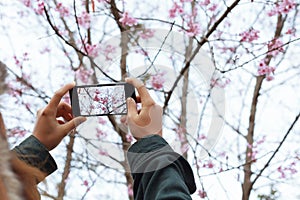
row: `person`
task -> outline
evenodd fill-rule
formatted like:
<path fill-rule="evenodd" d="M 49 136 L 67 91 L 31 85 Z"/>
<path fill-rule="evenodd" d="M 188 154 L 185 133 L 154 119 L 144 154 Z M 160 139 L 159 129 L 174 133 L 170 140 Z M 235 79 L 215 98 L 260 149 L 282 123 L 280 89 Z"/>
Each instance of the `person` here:
<path fill-rule="evenodd" d="M 192 170 L 188 162 L 182 157 L 174 151 L 162 137 L 162 109 L 151 97 L 143 83 L 137 79 L 133 78 L 129 78 L 125 81 L 136 87 L 140 98 L 137 98 L 142 104 L 141 110 L 137 110 L 136 102 L 131 98 L 127 99 L 127 105 L 128 109 L 127 118 L 127 123 L 131 133 L 137 140 L 129 149 L 127 155 L 134 183 L 133 185 L 134 199 L 139 200 L 154 200 L 158 199 L 169 200 L 184 200 L 191 199 L 190 195 L 196 191 L 196 187 Z"/>
<path fill-rule="evenodd" d="M 170 199 L 174 200 L 179 199 L 191 199 L 190 194 L 195 193 L 196 187 L 192 170 L 188 162 L 182 157 L 173 151 L 166 141 L 162 138 L 162 109 L 151 97 L 143 83 L 135 78 L 127 78 L 126 81 L 134 86 L 137 90 L 139 95 L 136 102 L 131 98 L 127 98 L 127 104 L 128 112 L 126 118 L 126 122 L 132 134 L 137 140 L 128 150 L 127 155 L 134 183 L 133 187 L 134 199 L 139 200 Z M 60 101 L 67 91 L 75 86 L 74 82 L 66 85 L 56 92 L 46 107 L 38 112 L 36 124 L 32 135 L 30 136 L 12 150 L 14 153 L 12 160 L 19 160 L 26 165 L 23 170 L 13 169 L 19 177 L 21 173 L 28 180 L 26 186 L 22 191 L 26 198 L 24 199 L 35 199 L 40 198 L 37 193 L 36 186 L 38 183 L 57 169 L 56 164 L 49 151 L 56 147 L 68 133 L 86 120 L 85 116 L 73 118 L 70 105 Z M 137 103 L 142 103 L 141 109 L 137 111 Z M 0 193 L 4 191 L 2 188 L 0 180 Z M 17 168 L 22 165 L 13 165 L 13 168 Z"/>
<path fill-rule="evenodd" d="M 2 200 L 15 200 L 19 199 L 34 200 L 41 199 L 36 186 L 40 182 L 57 169 L 57 166 L 49 151 L 55 148 L 69 132 L 73 130 L 78 125 L 87 119 L 83 117 L 72 118 L 71 106 L 65 102 L 61 102 L 62 97 L 72 88 L 75 86 L 75 83 L 69 83 L 57 91 L 51 99 L 49 103 L 45 108 L 38 111 L 37 118 L 33 132 L 33 134 L 26 139 L 19 145 L 14 148 L 10 154 L 6 151 L 8 147 L 4 130 L 2 118 L 1 119 L 1 132 L 0 143 L 1 141 L 0 164 L 0 195 Z M 22 180 L 21 185 L 19 180 Z"/>

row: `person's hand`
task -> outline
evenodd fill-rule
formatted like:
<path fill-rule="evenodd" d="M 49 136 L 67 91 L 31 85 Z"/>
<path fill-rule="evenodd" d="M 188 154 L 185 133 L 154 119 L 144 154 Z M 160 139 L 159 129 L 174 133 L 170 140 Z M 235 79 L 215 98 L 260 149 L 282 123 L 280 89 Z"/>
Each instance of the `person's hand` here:
<path fill-rule="evenodd" d="M 161 106 L 157 105 L 148 92 L 148 91 L 142 82 L 135 78 L 126 78 L 125 81 L 133 85 L 137 89 L 139 96 L 137 99 L 138 103 L 141 102 L 142 106 L 141 110 L 137 110 L 136 102 L 131 98 L 127 98 L 127 106 L 128 110 L 127 115 L 127 123 L 132 134 L 137 140 L 141 138 L 145 137 L 149 135 L 156 134 L 162 136 L 162 115 L 163 111 Z"/>
<path fill-rule="evenodd" d="M 47 106 L 43 109 L 39 110 L 37 114 L 37 119 L 33 133 L 33 134 L 49 151 L 56 147 L 67 134 L 77 126 L 87 119 L 84 117 L 79 117 L 73 118 L 72 114 L 72 110 L 70 105 L 64 102 L 60 102 L 62 98 L 69 90 L 75 86 L 75 83 L 69 83 L 57 91 L 56 91 L 54 95 Z M 62 120 L 58 118 L 64 119 Z"/>

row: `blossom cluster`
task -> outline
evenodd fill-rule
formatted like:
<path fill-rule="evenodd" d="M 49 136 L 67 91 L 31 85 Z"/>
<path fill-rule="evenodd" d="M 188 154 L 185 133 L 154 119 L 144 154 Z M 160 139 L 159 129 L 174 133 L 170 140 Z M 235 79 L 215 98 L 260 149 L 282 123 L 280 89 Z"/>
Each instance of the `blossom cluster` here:
<path fill-rule="evenodd" d="M 116 47 L 112 45 L 108 44 L 110 45 L 106 45 L 104 48 L 100 48 L 101 53 L 104 55 L 106 60 L 109 61 L 113 59 L 113 55 L 116 51 Z"/>
<path fill-rule="evenodd" d="M 135 17 L 130 16 L 128 12 L 124 12 L 122 15 L 122 16 L 119 20 L 120 23 L 121 21 L 122 26 L 130 26 L 128 27 L 132 26 L 137 25 L 137 19 L 133 18 Z"/>
<path fill-rule="evenodd" d="M 287 176 L 288 172 L 291 175 L 296 174 L 298 172 L 296 168 L 296 162 L 292 161 L 294 162 L 292 162 L 287 166 L 286 167 L 280 166 L 277 168 L 277 172 L 281 173 L 280 174 L 280 178 L 287 178 Z"/>
<path fill-rule="evenodd" d="M 24 53 L 23 54 L 21 58 L 19 58 L 15 55 L 14 57 L 13 55 L 14 62 L 15 60 L 15 65 L 19 67 L 21 70 L 23 67 L 23 62 L 28 61 L 29 60 L 28 53 L 26 52 Z"/>
<path fill-rule="evenodd" d="M 90 14 L 84 11 L 83 11 L 80 16 L 77 17 L 78 24 L 82 27 L 86 29 L 90 28 L 91 21 L 91 17 Z"/>
<path fill-rule="evenodd" d="M 98 56 L 99 50 L 99 46 L 96 44 L 91 44 L 87 43 L 86 45 L 85 43 L 85 48 L 86 52 L 90 57 L 94 58 Z"/>
<path fill-rule="evenodd" d="M 70 15 L 70 12 L 68 8 L 61 3 L 57 3 L 55 11 L 56 9 L 57 13 L 58 11 L 61 17 L 66 17 Z"/>
<path fill-rule="evenodd" d="M 37 4 L 33 4 L 32 1 L 33 0 L 23 0 L 21 1 L 26 7 L 31 8 L 35 11 L 36 14 L 41 15 L 44 13 L 44 5 L 45 7 L 44 1 L 40 0 L 36 0 L 35 3 Z"/>
<path fill-rule="evenodd" d="M 184 8 L 184 3 L 189 3 L 192 1 L 188 0 L 180 0 L 180 2 L 174 2 L 173 6 L 172 7 L 169 11 L 169 16 L 170 18 L 174 18 L 178 16 L 181 16 L 183 19 L 186 25 L 185 31 L 189 37 L 193 37 L 199 35 L 200 33 L 200 27 L 201 29 L 200 23 L 196 22 L 195 20 L 197 15 L 197 11 L 196 6 L 193 10 L 191 14 L 185 13 Z"/>
<path fill-rule="evenodd" d="M 232 81 L 228 78 L 224 77 L 215 77 L 215 76 L 211 78 L 211 81 L 210 86 L 213 87 L 217 87 L 224 88 Z"/>
<path fill-rule="evenodd" d="M 240 33 L 239 35 L 242 37 L 241 42 L 249 42 L 249 43 L 253 41 L 258 39 L 259 37 L 259 30 L 251 29 L 251 30 Z"/>
<path fill-rule="evenodd" d="M 173 6 L 169 11 L 169 17 L 171 18 L 175 18 L 177 15 L 178 14 L 180 15 L 184 13 L 184 10 L 181 4 L 180 6 L 178 3 L 174 2 Z"/>
<path fill-rule="evenodd" d="M 16 128 L 11 128 L 13 129 L 9 130 L 8 137 L 13 137 L 11 136 L 16 137 L 16 136 L 19 137 L 25 137 L 25 136 L 28 132 L 28 131 L 19 127 L 14 127 Z"/>
<path fill-rule="evenodd" d="M 80 67 L 79 70 L 77 70 L 75 74 L 76 78 L 82 82 L 82 83 L 86 84 L 90 83 L 90 78 L 93 73 L 94 73 L 92 69 L 86 69 L 82 67 Z"/>
<path fill-rule="evenodd" d="M 105 56 L 105 59 L 109 61 L 113 59 L 113 55 L 116 51 L 116 47 L 112 45 L 109 44 L 103 47 L 98 44 L 90 44 L 84 41 L 84 50 L 87 54 L 89 56 L 93 58 L 94 58 L 100 55 L 98 54 L 100 53 Z"/>
<path fill-rule="evenodd" d="M 247 144 L 247 146 L 250 150 L 251 148 L 251 152 L 249 152 L 247 156 L 250 157 L 252 162 L 256 162 L 257 158 L 257 154 L 259 153 L 259 146 L 265 142 L 266 138 L 264 135 L 262 138 L 258 140 L 254 143 L 251 145 L 252 144 Z"/>
<path fill-rule="evenodd" d="M 139 35 L 142 39 L 146 39 L 145 40 L 153 37 L 155 33 L 155 30 L 151 29 L 145 29 L 139 33 Z"/>
<path fill-rule="evenodd" d="M 99 140 L 104 138 L 107 137 L 107 133 L 102 130 L 103 129 L 97 128 L 96 129 L 97 133 L 96 134 L 97 139 L 99 139 Z"/>
<path fill-rule="evenodd" d="M 259 63 L 258 70 L 258 75 L 264 75 L 266 76 L 266 80 L 270 81 L 274 79 L 274 77 L 272 75 L 274 74 L 275 68 L 267 65 L 265 61 L 263 60 Z"/>
<path fill-rule="evenodd" d="M 206 198 L 207 197 L 207 193 L 205 191 L 200 189 L 199 191 L 198 189 L 198 196 L 201 198 Z"/>
<path fill-rule="evenodd" d="M 151 80 L 150 81 L 151 85 L 154 89 L 158 90 L 163 88 L 163 85 L 165 82 L 166 81 L 164 75 L 165 77 L 166 72 L 164 71 L 160 71 L 162 72 L 157 72 L 157 73 L 151 76 Z"/>
<path fill-rule="evenodd" d="M 277 38 L 276 38 L 272 40 L 267 44 L 268 48 L 268 55 L 277 56 L 279 53 L 284 51 L 283 46 L 283 42 Z"/>
<path fill-rule="evenodd" d="M 280 14 L 286 14 L 293 10 L 296 6 L 296 1 L 294 0 L 281 0 L 283 1 L 278 1 L 276 4 L 275 8 L 273 8 L 269 13 L 268 11 L 268 16 L 272 16 Z"/>

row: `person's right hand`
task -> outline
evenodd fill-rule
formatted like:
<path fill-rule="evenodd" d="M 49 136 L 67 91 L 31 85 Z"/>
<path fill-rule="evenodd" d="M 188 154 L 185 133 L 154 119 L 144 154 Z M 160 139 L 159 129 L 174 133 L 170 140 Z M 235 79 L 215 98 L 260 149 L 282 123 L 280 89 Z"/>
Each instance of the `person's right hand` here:
<path fill-rule="evenodd" d="M 128 110 L 127 117 L 127 123 L 132 134 L 137 140 L 146 136 L 156 134 L 162 136 L 162 115 L 163 111 L 161 106 L 157 105 L 148 92 L 144 84 L 139 80 L 135 78 L 126 78 L 125 81 L 133 85 L 137 89 L 139 96 L 137 99 L 140 99 L 142 106 L 141 110 L 137 110 L 136 102 L 131 98 L 127 98 L 127 106 Z"/>

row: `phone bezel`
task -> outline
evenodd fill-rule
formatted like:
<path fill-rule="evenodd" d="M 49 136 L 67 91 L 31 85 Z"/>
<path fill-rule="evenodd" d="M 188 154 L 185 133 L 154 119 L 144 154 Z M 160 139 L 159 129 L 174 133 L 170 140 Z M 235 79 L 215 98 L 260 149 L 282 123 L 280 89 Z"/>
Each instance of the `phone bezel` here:
<path fill-rule="evenodd" d="M 98 84 L 81 85 L 77 85 L 73 87 L 73 88 L 69 90 L 70 99 L 71 103 L 72 111 L 74 117 L 81 116 L 88 117 L 99 116 L 118 115 L 126 115 L 127 113 L 128 108 L 127 107 L 126 100 L 128 97 L 132 97 L 135 101 L 136 99 L 135 90 L 134 86 L 128 83 L 124 82 L 120 82 L 116 83 Z M 82 115 L 80 112 L 79 100 L 78 97 L 77 88 L 83 88 L 98 87 L 113 86 L 117 86 L 120 85 L 124 85 L 125 95 L 125 102 L 124 102 L 126 105 L 126 113 L 116 113 L 112 114 L 110 113 L 100 114 L 86 115 Z"/>

